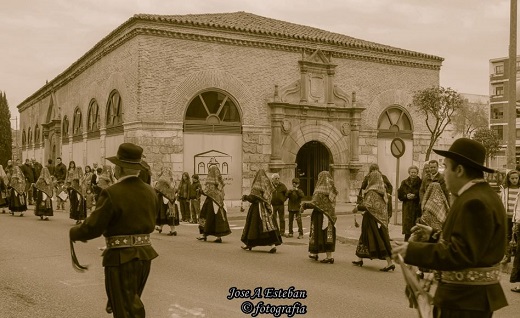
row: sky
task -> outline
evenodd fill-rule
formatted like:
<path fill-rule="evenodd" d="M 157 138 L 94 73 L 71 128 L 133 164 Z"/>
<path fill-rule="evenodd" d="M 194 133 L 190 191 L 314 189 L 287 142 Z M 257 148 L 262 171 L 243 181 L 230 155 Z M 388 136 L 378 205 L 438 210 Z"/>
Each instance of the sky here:
<path fill-rule="evenodd" d="M 266 17 L 314 27 L 370 41 L 445 58 L 440 73 L 440 85 L 452 88 L 460 93 L 489 95 L 489 60 L 508 56 L 509 38 L 510 0 L 297 0 L 61 0 L 0 0 L 0 91 L 6 93 L 14 126 L 14 118 L 19 116 L 17 106 L 24 100 L 57 76 L 83 55 L 104 37 L 135 14 L 141 13 L 171 15 L 184 14 L 221 13 L 243 11 Z"/>

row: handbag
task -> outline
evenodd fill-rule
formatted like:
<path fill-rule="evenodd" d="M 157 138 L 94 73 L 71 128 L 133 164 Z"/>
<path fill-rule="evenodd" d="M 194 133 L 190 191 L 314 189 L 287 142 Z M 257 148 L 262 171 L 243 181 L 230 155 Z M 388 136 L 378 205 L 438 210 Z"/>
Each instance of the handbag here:
<path fill-rule="evenodd" d="M 356 256 L 358 256 L 360 258 L 371 258 L 368 248 L 369 247 L 361 242 L 359 242 L 356 248 Z"/>

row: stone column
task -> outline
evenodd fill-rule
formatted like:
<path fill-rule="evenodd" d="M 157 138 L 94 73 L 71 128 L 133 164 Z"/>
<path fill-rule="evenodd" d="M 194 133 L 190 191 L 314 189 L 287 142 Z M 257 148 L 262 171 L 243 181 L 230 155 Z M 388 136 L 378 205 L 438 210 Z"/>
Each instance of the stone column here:
<path fill-rule="evenodd" d="M 347 164 L 331 164 L 330 166 L 332 170 L 332 174 L 334 181 L 336 187 L 338 191 L 338 195 L 336 199 L 337 202 L 350 202 L 350 170 L 349 172 L 350 166 Z"/>
<path fill-rule="evenodd" d="M 106 128 L 100 128 L 100 153 L 101 157 L 99 159 L 100 166 L 101 166 L 105 163 L 106 153 Z"/>
<path fill-rule="evenodd" d="M 328 69 L 327 72 L 327 80 L 326 97 L 326 101 L 329 107 L 330 106 L 334 106 L 333 86 L 333 77 L 335 73 L 336 72 L 332 69 Z"/>
<path fill-rule="evenodd" d="M 300 98 L 300 102 L 307 102 L 308 100 L 308 91 L 309 81 L 306 79 L 308 78 L 307 73 L 306 67 L 302 65 L 301 68 L 301 80 Z"/>
<path fill-rule="evenodd" d="M 271 117 L 272 118 L 271 123 L 272 130 L 271 145 L 271 162 L 281 162 L 281 158 L 282 158 L 281 154 L 282 132 L 282 126 L 284 117 L 284 113 L 283 108 L 279 107 L 272 108 Z"/>
<path fill-rule="evenodd" d="M 89 133 L 85 131 L 82 135 L 83 135 L 83 163 L 82 167 L 84 168 L 87 164 L 87 152 L 88 150 L 87 143 L 88 137 L 87 139 L 88 134 Z"/>

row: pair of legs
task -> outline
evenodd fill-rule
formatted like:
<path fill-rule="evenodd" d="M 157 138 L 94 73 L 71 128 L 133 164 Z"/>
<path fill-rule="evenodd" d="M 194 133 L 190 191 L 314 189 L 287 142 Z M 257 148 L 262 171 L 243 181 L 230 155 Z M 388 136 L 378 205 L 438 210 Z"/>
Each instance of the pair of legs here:
<path fill-rule="evenodd" d="M 292 237 L 293 235 L 293 222 L 295 217 L 297 222 L 298 227 L 298 231 L 299 235 L 298 237 L 299 239 L 303 238 L 303 227 L 302 223 L 301 214 L 299 211 L 289 211 L 289 224 L 288 233 L 289 231 L 288 237 Z"/>
<path fill-rule="evenodd" d="M 190 202 L 191 210 L 190 208 L 191 214 L 191 218 L 190 222 L 193 223 L 198 223 L 198 221 L 200 213 L 200 198 L 196 199 L 194 199 L 190 200 Z"/>
<path fill-rule="evenodd" d="M 190 218 L 190 200 L 185 198 L 179 198 L 178 202 L 179 202 L 181 217 L 183 222 L 189 222 Z"/>
<path fill-rule="evenodd" d="M 285 219 L 284 206 L 283 204 L 281 205 L 273 205 L 273 220 L 276 226 L 279 230 L 280 235 L 284 236 L 285 234 Z M 278 225 L 278 221 L 279 219 L 279 223 Z"/>
<path fill-rule="evenodd" d="M 170 229 L 170 232 L 166 235 L 172 236 L 176 236 L 177 234 L 176 230 L 175 225 L 169 225 Z M 161 224 L 156 226 L 156 230 L 160 233 L 162 233 L 162 231 L 164 224 Z"/>

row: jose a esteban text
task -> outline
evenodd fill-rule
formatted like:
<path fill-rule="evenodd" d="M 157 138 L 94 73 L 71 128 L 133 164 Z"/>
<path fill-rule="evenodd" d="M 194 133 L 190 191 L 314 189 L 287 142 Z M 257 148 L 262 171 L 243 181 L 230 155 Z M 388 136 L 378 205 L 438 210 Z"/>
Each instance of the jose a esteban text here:
<path fill-rule="evenodd" d="M 307 290 L 296 290 L 293 285 L 287 289 L 278 289 L 270 287 L 264 289 L 261 287 L 257 287 L 253 290 L 247 289 L 239 289 L 235 287 L 231 287 L 229 290 L 229 294 L 227 297 L 228 300 L 231 300 L 235 298 L 247 298 L 254 299 L 258 298 L 279 299 L 303 299 L 307 298 Z"/>

